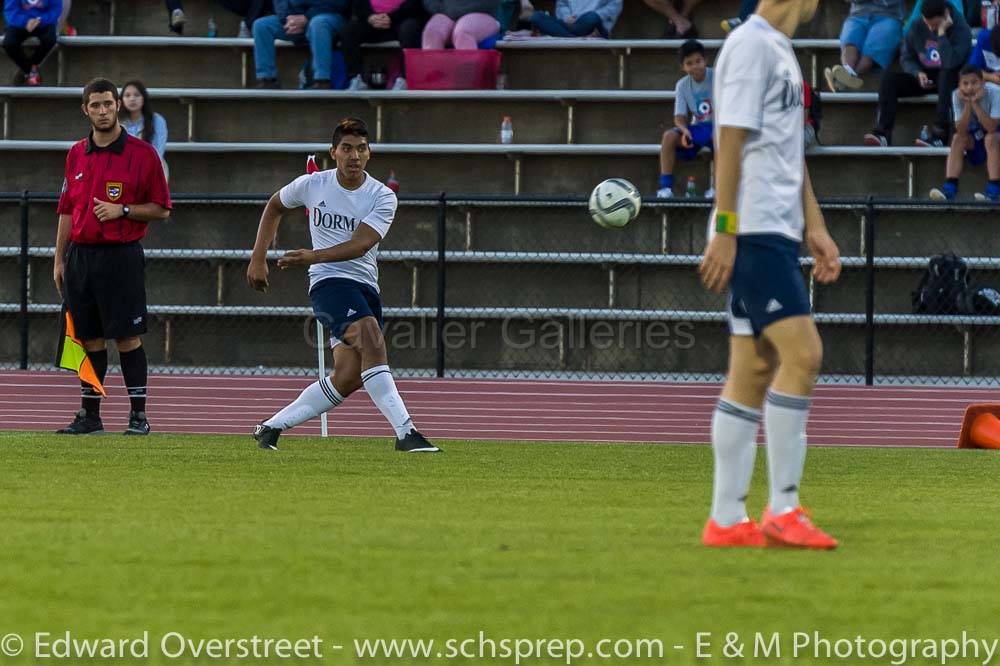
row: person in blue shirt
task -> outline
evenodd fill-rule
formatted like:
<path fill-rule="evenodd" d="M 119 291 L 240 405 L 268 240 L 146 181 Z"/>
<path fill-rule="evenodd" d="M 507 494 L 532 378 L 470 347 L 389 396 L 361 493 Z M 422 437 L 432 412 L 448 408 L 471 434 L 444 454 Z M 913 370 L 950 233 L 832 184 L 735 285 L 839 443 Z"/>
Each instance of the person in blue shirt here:
<path fill-rule="evenodd" d="M 980 33 L 975 46 L 968 63 L 982 70 L 984 80 L 989 83 L 1000 84 L 1000 29 L 994 28 L 990 30 L 985 30 Z"/>
<path fill-rule="evenodd" d="M 57 27 L 62 10 L 62 0 L 4 0 L 4 15 L 6 26 L 4 33 L 4 50 L 19 69 L 13 77 L 13 85 L 18 86 L 26 84 L 36 86 L 41 84 L 39 65 L 57 43 Z M 24 51 L 23 44 L 29 37 L 37 37 L 40 43 L 30 56 Z"/>
<path fill-rule="evenodd" d="M 312 66 L 316 89 L 329 89 L 331 85 L 331 76 L 333 57 L 333 44 L 338 41 L 341 30 L 346 26 L 351 12 L 351 0 L 273 0 L 275 14 L 258 18 L 252 25 L 257 88 L 278 88 L 275 39 L 289 40 L 301 45 L 308 44 L 312 55 Z"/>
<path fill-rule="evenodd" d="M 165 175 L 169 178 L 169 171 L 164 157 L 168 134 L 167 123 L 162 115 L 154 112 L 146 86 L 139 79 L 126 82 L 121 90 L 122 105 L 119 114 L 120 123 L 127 133 L 152 145 L 156 150 L 162 163 Z"/>

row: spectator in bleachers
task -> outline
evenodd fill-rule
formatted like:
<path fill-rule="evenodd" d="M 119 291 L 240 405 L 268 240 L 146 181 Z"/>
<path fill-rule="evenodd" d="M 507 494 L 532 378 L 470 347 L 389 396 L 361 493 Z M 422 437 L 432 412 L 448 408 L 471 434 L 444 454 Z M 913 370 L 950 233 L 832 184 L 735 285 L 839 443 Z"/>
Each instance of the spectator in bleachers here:
<path fill-rule="evenodd" d="M 443 49 L 451 43 L 455 49 L 473 50 L 478 48 L 478 44 L 498 34 L 500 25 L 496 17 L 500 4 L 499 0 L 423 0 L 424 7 L 431 16 L 422 33 L 422 49 Z"/>
<path fill-rule="evenodd" d="M 608 38 L 622 10 L 624 0 L 557 0 L 554 17 L 544 11 L 535 11 L 531 18 L 531 23 L 541 34 L 557 37 L 585 37 L 595 33 L 604 38 Z"/>
<path fill-rule="evenodd" d="M 308 44 L 311 50 L 314 81 L 313 87 L 317 89 L 330 89 L 333 44 L 346 24 L 350 9 L 349 0 L 273 0 L 276 14 L 259 18 L 253 24 L 255 66 L 258 88 L 278 88 L 275 39 L 286 39 L 298 44 Z"/>
<path fill-rule="evenodd" d="M 984 80 L 989 83 L 1000 84 L 1000 28 L 981 31 L 968 63 L 975 66 L 983 71 Z"/>
<path fill-rule="evenodd" d="M 680 10 L 675 5 L 674 0 L 644 0 L 647 6 L 664 16 L 668 21 L 663 35 L 664 39 L 685 38 L 694 38 L 698 36 L 698 31 L 691 18 L 693 10 L 702 0 L 680 0 Z"/>
<path fill-rule="evenodd" d="M 958 194 L 960 176 L 966 159 L 973 167 L 987 163 L 988 182 L 984 193 L 975 195 L 978 200 L 1000 201 L 1000 135 L 996 132 L 1000 121 L 1000 86 L 984 81 L 982 70 L 971 64 L 962 68 L 959 86 L 953 94 L 955 130 L 946 167 L 946 180 L 941 189 L 931 189 L 930 198 L 937 200 L 954 200 Z"/>
<path fill-rule="evenodd" d="M 361 47 L 363 43 L 375 43 L 398 40 L 402 49 L 420 49 L 423 28 L 428 19 L 421 0 L 354 0 L 354 15 L 351 21 L 342 31 L 342 44 L 350 90 L 362 90 L 369 87 L 362 77 L 363 61 Z M 405 78 L 398 77 L 392 89 L 401 90 L 406 88 Z"/>
<path fill-rule="evenodd" d="M 657 194 L 659 198 L 673 198 L 673 172 L 676 158 L 686 161 L 693 161 L 702 149 L 712 150 L 713 140 L 713 105 L 712 101 L 713 69 L 708 67 L 704 46 L 696 40 L 689 40 L 682 45 L 679 52 L 682 68 L 686 75 L 677 82 L 674 113 L 674 127 L 664 132 L 661 143 L 659 187 Z M 713 192 L 706 192 L 706 197 L 711 197 Z"/>
<path fill-rule="evenodd" d="M 721 26 L 724 32 L 728 33 L 732 30 L 739 26 L 752 14 L 756 11 L 758 0 L 742 0 L 741 3 L 739 16 L 725 19 L 721 22 Z"/>
<path fill-rule="evenodd" d="M 845 19 L 840 36 L 841 52 L 841 64 L 825 69 L 824 73 L 829 88 L 833 93 L 846 89 L 858 90 L 864 85 L 863 76 L 877 66 L 886 71 L 894 60 L 901 37 L 904 14 L 904 0 L 853 0 L 851 6 L 849 16 Z"/>
<path fill-rule="evenodd" d="M 62 9 L 61 0 L 5 0 L 4 13 L 6 27 L 4 33 L 4 50 L 19 69 L 13 77 L 13 85 L 18 86 L 23 85 L 36 86 L 42 84 L 38 66 L 55 46 L 57 41 L 57 25 Z M 39 41 L 39 45 L 29 57 L 22 44 L 30 37 L 36 37 Z"/>
<path fill-rule="evenodd" d="M 958 13 L 962 14 L 965 18 L 967 23 L 971 26 L 975 17 L 979 12 L 981 7 L 981 0 L 948 0 L 950 5 Z M 903 30 L 904 35 L 908 33 L 914 24 L 922 19 L 923 0 L 916 0 L 908 19 L 904 25 Z"/>
<path fill-rule="evenodd" d="M 804 144 L 807 149 L 819 143 L 819 133 L 822 114 L 821 98 L 819 92 L 811 87 L 808 82 L 803 81 L 804 105 L 805 113 Z"/>
<path fill-rule="evenodd" d="M 119 112 L 119 119 L 120 123 L 127 133 L 150 144 L 155 148 L 163 166 L 164 173 L 169 177 L 169 172 L 165 158 L 165 151 L 168 135 L 167 123 L 161 114 L 154 112 L 146 86 L 139 79 L 126 82 L 121 90 L 122 105 Z"/>
<path fill-rule="evenodd" d="M 864 144 L 872 146 L 889 146 L 892 142 L 892 135 L 899 98 L 921 96 L 934 92 L 938 94 L 935 121 L 929 136 L 917 139 L 918 146 L 942 147 L 947 140 L 951 121 L 951 96 L 958 84 L 959 74 L 971 51 L 971 31 L 963 15 L 946 5 L 946 0 L 923 0 L 921 21 L 914 23 L 904 40 L 901 57 L 902 72 L 884 72 L 879 93 L 879 104 L 875 129 L 864 136 Z"/>

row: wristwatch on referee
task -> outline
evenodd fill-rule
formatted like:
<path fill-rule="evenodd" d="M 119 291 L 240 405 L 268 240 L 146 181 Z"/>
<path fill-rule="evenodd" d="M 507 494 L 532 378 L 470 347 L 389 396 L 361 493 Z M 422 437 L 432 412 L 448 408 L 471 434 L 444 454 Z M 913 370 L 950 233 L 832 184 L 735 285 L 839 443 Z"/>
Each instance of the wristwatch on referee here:
<path fill-rule="evenodd" d="M 123 205 L 122 210 L 122 217 L 126 218 L 129 217 L 130 213 L 130 207 L 127 205 Z"/>

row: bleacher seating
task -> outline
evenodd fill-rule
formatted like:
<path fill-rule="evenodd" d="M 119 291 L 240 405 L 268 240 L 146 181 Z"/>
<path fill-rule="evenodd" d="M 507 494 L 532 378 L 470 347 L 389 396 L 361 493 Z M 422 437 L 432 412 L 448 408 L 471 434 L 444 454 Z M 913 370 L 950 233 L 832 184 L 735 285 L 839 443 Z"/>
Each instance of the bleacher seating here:
<path fill-rule="evenodd" d="M 98 73 L 120 81 L 140 75 L 170 127 L 171 190 L 204 199 L 181 198 L 170 221 L 152 225 L 147 242 L 151 363 L 180 366 L 245 366 L 258 357 L 269 366 L 302 366 L 304 346 L 282 344 L 301 337 L 308 304 L 301 273 L 272 272 L 272 291 L 266 298 L 245 288 L 245 266 L 261 206 L 260 200 L 212 202 L 209 193 L 269 193 L 301 172 L 305 153 L 326 154 L 332 121 L 349 114 L 367 118 L 377 134 L 371 174 L 384 180 L 393 169 L 406 191 L 468 195 L 580 196 L 610 174 L 630 179 L 648 194 L 654 189 L 659 136 L 671 121 L 679 41 L 658 41 L 663 23 L 640 2 L 628 3 L 614 40 L 533 40 L 502 43 L 507 90 L 446 92 L 248 91 L 253 75 L 252 43 L 235 38 L 236 18 L 216 11 L 221 37 L 207 40 L 199 31 L 209 9 L 192 3 L 187 38 L 166 37 L 166 20 L 160 1 L 110 2 L 90 6 L 75 21 L 83 36 L 65 39 L 42 71 L 46 81 L 63 87 L 0 89 L 4 125 L 0 148 L 5 190 L 57 191 L 66 149 L 87 130 L 76 102 L 81 84 Z M 449 351 L 449 364 L 471 370 L 716 373 L 725 369 L 723 300 L 698 286 L 695 269 L 704 248 L 706 202 L 647 203 L 639 220 L 613 237 L 587 220 L 582 202 L 574 206 L 469 201 L 452 203 L 448 215 L 448 318 L 484 324 L 478 348 Z M 993 318 L 911 317 L 909 295 L 930 255 L 945 249 L 964 254 L 986 277 L 1000 277 L 1000 243 L 987 210 L 958 212 L 952 218 L 902 205 L 879 219 L 876 308 L 885 371 L 953 375 L 996 364 L 982 339 Z M 921 197 L 942 179 L 944 150 L 914 148 L 911 139 L 932 114 L 931 98 L 908 100 L 901 106 L 896 147 L 875 150 L 858 145 L 875 116 L 874 76 L 864 93 L 825 94 L 823 145 L 810 152 L 809 167 L 820 197 Z M 611 358 L 594 349 L 526 353 L 500 344 L 506 317 L 530 327 L 552 316 L 563 320 L 692 322 L 700 354 L 636 350 Z M 845 275 L 836 286 L 810 288 L 828 350 L 826 373 L 856 374 L 864 333 L 864 210 L 856 204 L 829 205 L 826 217 L 845 257 Z M 436 313 L 436 209 L 431 201 L 403 203 L 395 228 L 382 247 L 382 285 L 389 319 L 429 325 Z M 54 201 L 30 204 L 31 325 L 44 329 L 59 310 L 51 276 Z M 820 84 L 822 68 L 838 60 L 838 31 L 847 4 L 823 3 L 820 15 L 795 44 L 806 78 Z M 0 200 L 0 315 L 17 310 L 18 207 Z M 735 13 L 736 2 L 704 3 L 699 13 L 711 58 L 721 44 L 717 19 Z M 394 350 L 394 365 L 426 369 L 434 364 L 428 347 Z M 278 51 L 281 78 L 289 86 L 306 53 L 286 45 Z M 279 247 L 307 246 L 307 226 L 288 219 L 279 230 Z M 14 357 L 11 318 L 0 317 L 0 360 Z M 514 117 L 515 145 L 497 145 L 500 117 Z M 32 337 L 32 360 L 47 360 L 49 339 Z M 709 164 L 701 160 L 682 172 L 697 174 L 700 190 L 707 184 Z M 970 170 L 962 180 L 966 192 L 977 190 L 983 175 Z M 391 58 L 391 49 L 372 47 L 366 58 Z M 944 335 L 950 341 L 947 353 L 932 354 Z M 890 366 L 906 350 L 911 366 Z M 942 224 L 961 226 L 961 235 L 942 230 Z"/>

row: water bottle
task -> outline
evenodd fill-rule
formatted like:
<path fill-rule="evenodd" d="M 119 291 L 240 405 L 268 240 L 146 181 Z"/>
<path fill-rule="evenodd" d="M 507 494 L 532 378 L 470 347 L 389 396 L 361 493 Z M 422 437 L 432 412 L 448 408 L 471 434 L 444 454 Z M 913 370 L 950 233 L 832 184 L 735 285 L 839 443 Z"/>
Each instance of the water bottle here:
<path fill-rule="evenodd" d="M 389 189 L 398 194 L 399 190 L 399 182 L 397 179 L 394 171 L 390 170 L 388 179 L 386 185 Z"/>
<path fill-rule="evenodd" d="M 687 184 L 685 194 L 685 198 L 697 198 L 696 176 L 690 176 L 687 181 Z"/>
<path fill-rule="evenodd" d="M 209 38 L 213 38 L 217 37 L 217 25 L 213 14 L 208 21 L 208 30 L 207 35 Z"/>
<path fill-rule="evenodd" d="M 513 129 L 512 118 L 509 116 L 504 116 L 502 122 L 500 130 L 500 144 L 513 144 Z"/>
<path fill-rule="evenodd" d="M 928 125 L 923 125 L 921 130 L 919 136 L 920 141 L 924 143 L 930 143 L 932 137 L 931 136 L 930 130 Z"/>

